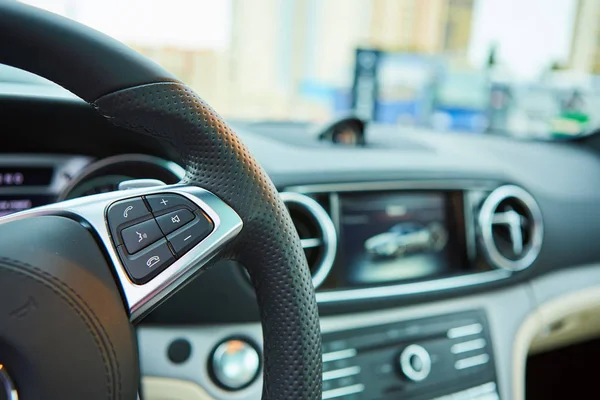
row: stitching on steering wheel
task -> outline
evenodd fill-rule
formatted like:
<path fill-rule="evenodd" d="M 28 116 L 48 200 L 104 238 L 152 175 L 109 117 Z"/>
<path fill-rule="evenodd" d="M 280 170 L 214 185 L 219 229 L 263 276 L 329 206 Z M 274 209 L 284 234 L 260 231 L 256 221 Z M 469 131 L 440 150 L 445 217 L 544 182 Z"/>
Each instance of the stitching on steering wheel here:
<path fill-rule="evenodd" d="M 81 320 L 86 326 L 93 337 L 98 351 L 102 358 L 104 363 L 107 390 L 110 397 L 116 400 L 120 399 L 122 382 L 119 364 L 113 344 L 110 339 L 99 320 L 97 316 L 84 299 L 66 283 L 58 279 L 54 276 L 40 269 L 29 264 L 1 256 L 0 261 L 7 271 L 33 279 L 46 287 L 59 296 L 71 309 L 77 313 Z M 115 381 L 112 372 L 116 372 L 117 379 Z M 115 369 L 110 367 L 114 361 Z M 106 350 L 110 350 L 110 355 L 106 354 Z M 21 268 L 25 268 L 28 273 L 24 272 Z M 74 296 L 79 300 L 77 301 L 72 297 Z M 113 384 L 117 385 L 116 389 Z"/>

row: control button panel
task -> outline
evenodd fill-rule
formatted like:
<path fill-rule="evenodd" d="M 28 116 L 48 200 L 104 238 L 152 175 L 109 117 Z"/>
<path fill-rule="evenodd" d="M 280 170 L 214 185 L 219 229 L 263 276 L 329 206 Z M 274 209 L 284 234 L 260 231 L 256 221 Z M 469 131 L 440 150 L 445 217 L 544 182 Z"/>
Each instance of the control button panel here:
<path fill-rule="evenodd" d="M 323 399 L 391 399 L 416 400 L 431 399 L 443 396 L 443 399 L 498 400 L 494 385 L 496 375 L 491 343 L 485 314 L 481 309 L 463 312 L 361 328 L 323 334 Z M 454 392 L 484 384 L 485 391 L 467 389 L 470 397 L 454 396 Z"/>
<path fill-rule="evenodd" d="M 144 284 L 153 278 L 209 235 L 214 228 L 213 222 L 200 208 L 187 198 L 178 194 L 167 193 L 142 196 L 113 203 L 108 209 L 106 216 L 113 243 L 126 270 L 132 281 L 137 284 Z"/>

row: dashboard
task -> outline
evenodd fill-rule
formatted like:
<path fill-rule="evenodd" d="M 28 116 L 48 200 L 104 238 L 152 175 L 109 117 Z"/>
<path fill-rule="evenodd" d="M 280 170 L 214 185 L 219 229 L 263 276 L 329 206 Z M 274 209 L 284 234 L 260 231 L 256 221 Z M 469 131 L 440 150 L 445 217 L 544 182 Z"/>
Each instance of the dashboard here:
<path fill-rule="evenodd" d="M 590 239 L 600 236 L 600 159 L 594 138 L 584 142 L 525 142 L 501 137 L 439 134 L 377 126 L 367 129 L 367 145 L 356 148 L 315 141 L 308 126 L 291 123 L 265 124 L 237 121 L 231 123 L 270 175 L 292 215 L 311 269 L 320 309 L 324 358 L 324 399 L 523 399 L 526 354 L 583 340 L 578 331 L 591 337 L 600 335 L 600 323 L 572 317 L 596 309 L 600 303 L 600 248 Z M 170 185 L 179 182 L 185 174 L 177 154 L 163 145 L 110 126 L 79 100 L 17 96 L 0 95 L 0 116 L 14 134 L 0 154 L 0 215 L 58 201 L 118 189 L 123 180 L 156 179 Z M 242 265 L 222 260 L 142 320 L 138 332 L 145 399 L 255 399 L 261 397 L 260 362 L 262 343 L 256 300 Z"/>
<path fill-rule="evenodd" d="M 355 303 L 359 300 L 368 300 L 467 288 L 510 278 L 512 273 L 526 269 L 535 261 L 540 251 L 543 234 L 543 221 L 539 207 L 533 197 L 519 186 L 490 181 L 407 180 L 401 181 L 286 186 L 281 193 L 299 233 L 313 276 L 313 283 L 318 291 L 318 299 L 321 304 Z M 5 215 L 54 202 L 118 190 L 121 183 L 138 179 L 155 179 L 165 184 L 177 184 L 186 174 L 178 164 L 158 157 L 141 154 L 122 154 L 95 160 L 88 156 L 48 155 L 6 155 L 0 161 L 0 214 Z"/>
<path fill-rule="evenodd" d="M 175 184 L 182 179 L 184 172 L 179 165 L 157 157 L 139 154 L 126 154 L 95 160 L 88 156 L 34 155 L 3 155 L 0 161 L 0 216 L 5 215 L 35 207 L 69 199 L 118 190 L 121 182 L 129 180 L 147 178 L 156 179 L 167 184 Z"/>

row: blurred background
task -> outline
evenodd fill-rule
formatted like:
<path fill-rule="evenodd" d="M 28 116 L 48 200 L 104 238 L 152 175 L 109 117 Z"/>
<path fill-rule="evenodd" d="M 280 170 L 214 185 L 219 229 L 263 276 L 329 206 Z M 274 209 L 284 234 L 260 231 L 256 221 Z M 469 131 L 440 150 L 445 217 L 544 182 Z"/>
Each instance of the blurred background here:
<path fill-rule="evenodd" d="M 575 135 L 600 126 L 600 0 L 174 0 L 155 2 L 143 0 L 27 0 L 26 2 L 72 18 L 113 36 L 160 63 L 193 88 L 226 118 L 259 121 L 274 120 L 324 122 L 341 115 L 354 114 L 368 121 L 405 127 L 453 132 L 489 133 L 529 138 L 554 138 Z"/>

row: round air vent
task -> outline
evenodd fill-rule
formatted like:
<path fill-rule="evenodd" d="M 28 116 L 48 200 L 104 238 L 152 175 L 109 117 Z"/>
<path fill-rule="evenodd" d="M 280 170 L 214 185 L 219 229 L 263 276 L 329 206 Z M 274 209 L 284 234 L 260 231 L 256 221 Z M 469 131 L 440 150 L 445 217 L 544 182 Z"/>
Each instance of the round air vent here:
<path fill-rule="evenodd" d="M 543 233 L 543 225 L 541 212 L 534 198 L 522 188 L 515 186 L 503 186 L 493 191 L 484 202 L 479 214 L 479 225 L 482 245 L 489 262 L 498 267 L 514 271 L 522 270 L 530 266 L 538 256 L 541 248 Z"/>
<path fill-rule="evenodd" d="M 301 239 L 302 246 L 305 252 L 312 275 L 313 283 L 316 288 L 324 282 L 333 265 L 337 248 L 337 237 L 335 227 L 330 217 L 320 204 L 312 198 L 298 193 L 285 192 L 280 194 L 289 211 L 293 221 Z"/>

